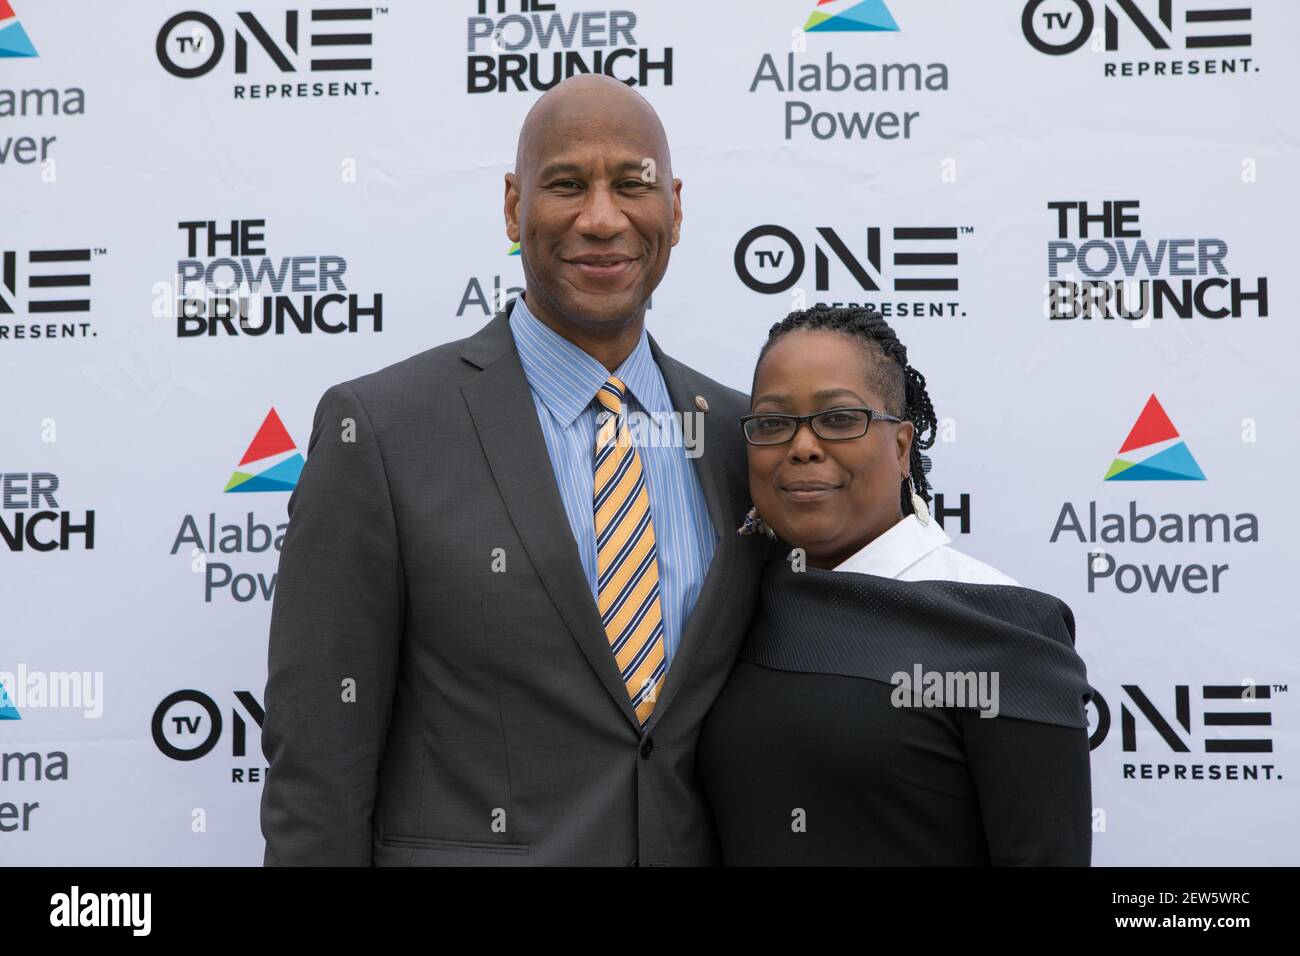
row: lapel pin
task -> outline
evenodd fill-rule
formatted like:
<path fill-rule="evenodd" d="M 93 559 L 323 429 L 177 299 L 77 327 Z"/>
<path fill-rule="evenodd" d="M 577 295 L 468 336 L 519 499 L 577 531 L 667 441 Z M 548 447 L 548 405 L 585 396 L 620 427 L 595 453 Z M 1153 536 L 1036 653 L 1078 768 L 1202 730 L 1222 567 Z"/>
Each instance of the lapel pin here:
<path fill-rule="evenodd" d="M 707 413 L 709 410 L 709 406 L 707 400 L 701 395 L 696 395 L 694 399 L 695 404 L 698 410 L 703 413 Z"/>

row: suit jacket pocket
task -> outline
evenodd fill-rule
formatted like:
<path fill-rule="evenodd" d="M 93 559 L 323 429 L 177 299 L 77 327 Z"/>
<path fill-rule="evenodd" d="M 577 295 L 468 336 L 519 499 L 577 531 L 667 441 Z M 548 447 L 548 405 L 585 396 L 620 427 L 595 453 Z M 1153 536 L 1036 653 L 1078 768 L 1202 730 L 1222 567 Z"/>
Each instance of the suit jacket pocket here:
<path fill-rule="evenodd" d="M 496 852 L 510 854 L 528 854 L 529 844 L 445 840 L 411 835 L 391 835 L 379 838 L 379 843 L 386 846 L 409 849 L 461 850 L 471 852 Z"/>

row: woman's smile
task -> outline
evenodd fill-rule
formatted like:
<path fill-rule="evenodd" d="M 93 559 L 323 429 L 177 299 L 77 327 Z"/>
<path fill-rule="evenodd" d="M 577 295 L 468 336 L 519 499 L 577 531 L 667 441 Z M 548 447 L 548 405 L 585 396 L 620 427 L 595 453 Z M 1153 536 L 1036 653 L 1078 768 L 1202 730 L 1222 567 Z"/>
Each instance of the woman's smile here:
<path fill-rule="evenodd" d="M 839 491 L 843 486 L 842 482 L 838 483 L 827 480 L 815 479 L 800 479 L 778 484 L 778 488 L 791 502 L 810 503 L 822 501 Z"/>

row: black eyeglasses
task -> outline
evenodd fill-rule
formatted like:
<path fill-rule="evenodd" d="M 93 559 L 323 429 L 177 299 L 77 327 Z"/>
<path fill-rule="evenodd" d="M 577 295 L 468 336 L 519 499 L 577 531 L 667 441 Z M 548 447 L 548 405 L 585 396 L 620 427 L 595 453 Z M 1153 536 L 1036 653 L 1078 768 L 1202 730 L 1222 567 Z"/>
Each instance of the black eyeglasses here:
<path fill-rule="evenodd" d="M 752 445 L 775 445 L 785 443 L 793 439 L 801 423 L 808 422 L 814 433 L 823 440 L 838 441 L 864 437 L 872 419 L 901 423 L 902 419 L 865 406 L 855 407 L 838 407 L 803 416 L 767 412 L 748 415 L 739 420 L 746 439 Z"/>

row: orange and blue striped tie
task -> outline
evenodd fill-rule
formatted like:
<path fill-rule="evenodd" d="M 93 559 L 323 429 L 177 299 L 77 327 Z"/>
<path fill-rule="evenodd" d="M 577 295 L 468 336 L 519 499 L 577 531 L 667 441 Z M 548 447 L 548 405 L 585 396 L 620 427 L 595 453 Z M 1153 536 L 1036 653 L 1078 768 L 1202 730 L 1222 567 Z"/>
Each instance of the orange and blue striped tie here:
<path fill-rule="evenodd" d="M 642 463 L 632 443 L 623 410 L 626 385 L 612 374 L 596 396 L 608 413 L 598 427 L 594 469 L 594 515 L 597 550 L 597 604 L 615 660 L 641 726 L 645 727 L 654 707 L 667 672 L 656 543 Z"/>

